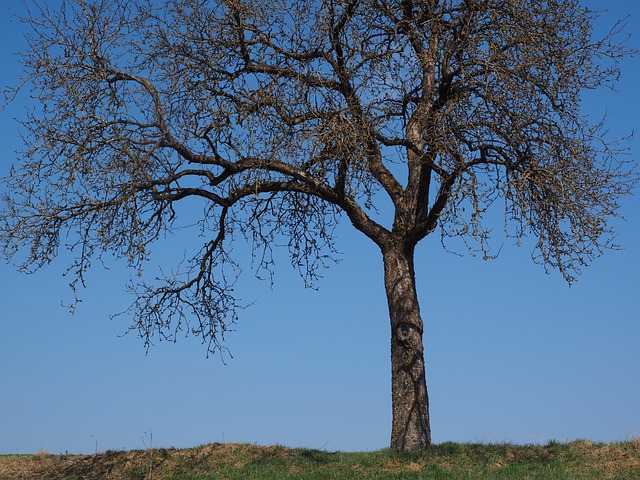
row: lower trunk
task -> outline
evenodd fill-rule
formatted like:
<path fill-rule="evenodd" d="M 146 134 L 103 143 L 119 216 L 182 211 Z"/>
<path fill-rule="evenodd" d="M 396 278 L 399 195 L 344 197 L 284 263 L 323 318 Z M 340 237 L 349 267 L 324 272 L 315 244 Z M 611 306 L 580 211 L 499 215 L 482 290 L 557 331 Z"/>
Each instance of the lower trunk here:
<path fill-rule="evenodd" d="M 391 441 L 391 447 L 401 451 L 414 451 L 423 450 L 431 445 L 431 440 L 422 335 L 423 325 L 420 314 L 415 285 L 415 277 L 413 263 L 413 250 L 408 252 L 399 248 L 383 251 L 385 284 L 391 323 L 392 405 L 393 415 Z"/>

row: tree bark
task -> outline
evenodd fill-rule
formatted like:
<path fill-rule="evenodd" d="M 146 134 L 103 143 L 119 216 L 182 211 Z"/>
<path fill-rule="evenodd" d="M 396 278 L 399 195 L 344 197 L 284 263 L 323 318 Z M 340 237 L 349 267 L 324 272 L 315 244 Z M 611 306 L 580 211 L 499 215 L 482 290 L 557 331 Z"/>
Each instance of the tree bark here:
<path fill-rule="evenodd" d="M 401 451 L 422 451 L 431 445 L 431 438 L 425 370 L 423 342 L 423 324 L 420 314 L 415 283 L 415 277 L 413 261 L 414 249 L 395 245 L 383 250 L 385 287 L 387 296 L 391 326 L 392 405 L 393 414 L 391 440 L 391 447 Z"/>

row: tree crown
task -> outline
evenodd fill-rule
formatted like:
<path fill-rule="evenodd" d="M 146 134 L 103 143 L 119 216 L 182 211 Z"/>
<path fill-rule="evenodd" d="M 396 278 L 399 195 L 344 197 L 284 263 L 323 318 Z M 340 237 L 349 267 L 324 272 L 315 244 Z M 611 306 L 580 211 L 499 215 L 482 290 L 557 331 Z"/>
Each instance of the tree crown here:
<path fill-rule="evenodd" d="M 27 148 L 4 184 L 4 208 L 0 214 L 0 238 L 7 257 L 26 247 L 23 269 L 38 268 L 51 260 L 66 239 L 77 257 L 70 269 L 79 283 L 92 260 L 112 251 L 141 272 L 150 244 L 179 227 L 179 205 L 200 206 L 194 221 L 205 241 L 174 274 L 135 287 L 134 325 L 149 343 L 154 335 L 171 336 L 185 327 L 203 338 L 213 351 L 239 306 L 232 290 L 236 264 L 230 246 L 235 237 L 252 241 L 259 269 L 272 272 L 272 246 L 284 238 L 292 261 L 309 284 L 335 252 L 333 229 L 342 214 L 384 251 L 395 247 L 410 252 L 423 237 L 438 229 L 443 237 L 462 237 L 472 250 L 488 255 L 490 230 L 482 220 L 489 206 L 502 201 L 506 233 L 518 239 L 529 234 L 536 238 L 534 260 L 560 271 L 568 281 L 612 243 L 608 220 L 617 214 L 617 199 L 631 190 L 637 179 L 619 144 L 608 139 L 603 123 L 593 123 L 580 111 L 580 92 L 614 85 L 620 60 L 633 52 L 621 41 L 619 24 L 604 38 L 592 39 L 593 12 L 574 0 L 317 1 L 181 0 L 162 3 L 149 0 L 63 0 L 58 7 L 31 5 L 29 48 L 22 56 L 26 74 L 24 86 L 38 102 L 22 121 Z M 387 225 L 376 209 L 392 210 L 392 219 Z"/>

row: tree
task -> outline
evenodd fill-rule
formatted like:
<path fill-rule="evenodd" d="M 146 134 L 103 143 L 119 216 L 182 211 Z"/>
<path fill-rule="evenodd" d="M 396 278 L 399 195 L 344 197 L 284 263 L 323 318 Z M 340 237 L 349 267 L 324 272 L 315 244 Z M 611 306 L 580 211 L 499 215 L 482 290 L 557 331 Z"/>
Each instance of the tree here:
<path fill-rule="evenodd" d="M 21 55 L 26 72 L 23 86 L 38 103 L 22 120 L 26 149 L 4 184 L 4 205 L 0 218 L 0 236 L 5 256 L 29 271 L 49 263 L 65 243 L 76 259 L 69 267 L 74 291 L 93 261 L 108 252 L 125 259 L 141 279 L 150 244 L 180 227 L 180 217 L 201 208 L 193 228 L 204 241 L 176 271 L 151 282 L 133 281 L 132 325 L 150 346 L 155 337 L 173 338 L 183 329 L 203 339 L 210 352 L 220 348 L 224 333 L 237 317 L 238 302 L 232 289 L 238 266 L 231 247 L 237 238 L 252 241 L 256 271 L 272 273 L 274 245 L 283 243 L 307 285 L 319 278 L 319 268 L 336 256 L 333 227 L 343 217 L 381 249 L 391 329 L 393 423 L 390 446 L 405 451 L 425 449 L 431 442 L 422 336 L 424 330 L 415 287 L 414 253 L 417 243 L 437 230 L 445 243 L 451 237 L 462 238 L 471 252 L 490 257 L 490 229 L 483 220 L 490 207 L 503 209 L 507 237 L 535 237 L 534 261 L 559 270 L 569 283 L 594 258 L 613 245 L 609 219 L 618 215 L 618 198 L 633 189 L 637 179 L 618 141 L 608 139 L 602 122 L 594 123 L 580 111 L 582 90 L 612 86 L 618 75 L 618 61 L 633 53 L 625 44 L 618 24 L 603 38 L 592 40 L 592 22 L 598 15 L 575 0 L 370 0 L 304 0 L 261 2 L 250 0 L 62 0 L 56 7 L 34 3 L 25 23 L 31 26 L 28 51 Z"/>

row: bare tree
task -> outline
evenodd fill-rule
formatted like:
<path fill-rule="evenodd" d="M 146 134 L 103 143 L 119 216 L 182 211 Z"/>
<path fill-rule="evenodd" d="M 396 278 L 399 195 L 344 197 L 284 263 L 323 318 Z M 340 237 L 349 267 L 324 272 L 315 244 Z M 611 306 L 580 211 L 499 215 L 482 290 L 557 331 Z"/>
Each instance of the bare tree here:
<path fill-rule="evenodd" d="M 230 323 L 235 322 L 238 303 L 231 288 L 238 270 L 230 245 L 239 240 L 252 242 L 258 271 L 273 271 L 272 247 L 279 243 L 288 247 L 292 263 L 310 284 L 318 277 L 318 268 L 335 255 L 333 228 L 342 216 L 381 249 L 391 328 L 393 422 L 390 446 L 405 451 L 425 449 L 431 442 L 423 348 L 423 326 L 415 286 L 414 249 L 430 233 L 464 239 L 470 251 L 490 256 L 489 229 L 483 219 L 490 206 L 504 210 L 506 236 L 536 238 L 534 261 L 559 270 L 568 281 L 612 243 L 609 219 L 617 215 L 617 199 L 631 190 L 637 179 L 618 142 L 608 140 L 603 124 L 591 121 L 580 110 L 580 91 L 612 86 L 618 75 L 618 61 L 631 53 L 618 25 L 604 38 L 592 39 L 595 13 L 574 0 L 273 0 L 269 2 L 245 0 L 62 0 L 34 5 L 24 22 L 30 26 L 29 49 L 21 55 L 25 69 L 24 86 L 38 102 L 22 121 L 26 150 L 4 182 L 4 205 L 0 218 L 0 237 L 5 255 L 26 269 L 36 269 L 52 260 L 64 244 L 76 254 L 69 270 L 80 285 L 91 262 L 108 252 L 124 258 L 141 277 L 150 244 L 178 227 L 183 203 L 201 208 L 194 230 L 205 240 L 174 273 L 149 283 L 134 284 L 133 325 L 149 345 L 156 336 L 172 338 L 183 329 L 201 337 L 214 352 Z"/>

